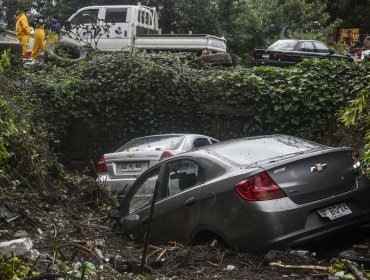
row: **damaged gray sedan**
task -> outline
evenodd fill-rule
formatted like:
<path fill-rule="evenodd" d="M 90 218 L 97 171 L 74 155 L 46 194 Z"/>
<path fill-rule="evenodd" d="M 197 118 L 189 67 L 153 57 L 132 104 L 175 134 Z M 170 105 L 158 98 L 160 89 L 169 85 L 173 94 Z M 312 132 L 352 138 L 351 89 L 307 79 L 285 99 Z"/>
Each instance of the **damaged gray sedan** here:
<path fill-rule="evenodd" d="M 154 166 L 141 175 L 131 188 L 119 207 L 111 211 L 110 216 L 115 218 L 120 229 L 140 242 L 145 234 L 150 213 L 150 207 L 154 192 L 157 191 L 150 238 L 151 243 L 165 243 L 169 241 L 176 241 L 188 244 L 198 244 L 216 238 L 230 247 L 242 251 L 256 251 L 274 248 L 284 248 L 322 237 L 330 233 L 369 219 L 370 207 L 370 186 L 367 177 L 360 174 L 359 164 L 351 148 L 332 148 L 291 136 L 281 135 L 272 135 L 231 140 L 172 157 Z"/>

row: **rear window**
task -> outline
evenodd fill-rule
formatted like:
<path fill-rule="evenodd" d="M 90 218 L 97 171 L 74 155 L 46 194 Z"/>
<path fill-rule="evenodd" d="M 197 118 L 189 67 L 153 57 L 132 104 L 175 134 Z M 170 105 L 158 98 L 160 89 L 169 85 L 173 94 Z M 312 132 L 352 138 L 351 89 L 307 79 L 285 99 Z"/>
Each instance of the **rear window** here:
<path fill-rule="evenodd" d="M 214 152 L 220 156 L 229 160 L 239 165 L 247 165 L 252 163 L 259 162 L 278 157 L 283 157 L 291 154 L 320 149 L 325 146 L 290 136 L 283 136 L 266 137 L 247 139 L 236 142 L 229 143 L 228 145 L 222 146 L 214 149 Z"/>
<path fill-rule="evenodd" d="M 296 45 L 298 41 L 296 40 L 279 40 L 276 42 L 267 49 L 268 50 L 293 50 Z"/>
<path fill-rule="evenodd" d="M 127 9 L 125 8 L 123 9 L 107 9 L 106 12 L 105 21 L 109 23 L 120 23 L 127 22 L 126 18 L 127 16 Z"/>
<path fill-rule="evenodd" d="M 159 136 L 152 136 L 137 138 L 130 141 L 117 150 L 117 152 L 128 151 L 134 151 L 165 150 L 176 150 L 180 146 L 183 141 L 185 136 L 181 135 L 173 135 L 175 136 L 170 135 L 166 136 L 161 135 Z"/>

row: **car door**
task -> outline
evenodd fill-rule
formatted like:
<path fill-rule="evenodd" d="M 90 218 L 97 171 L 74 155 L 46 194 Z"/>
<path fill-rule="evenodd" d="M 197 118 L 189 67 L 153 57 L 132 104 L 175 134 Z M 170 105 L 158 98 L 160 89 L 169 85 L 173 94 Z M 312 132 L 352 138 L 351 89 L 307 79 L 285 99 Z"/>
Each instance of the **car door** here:
<path fill-rule="evenodd" d="M 317 57 L 320 58 L 326 58 L 330 56 L 330 50 L 327 46 L 322 43 L 318 41 L 315 41 L 314 44 L 316 49 Z"/>
<path fill-rule="evenodd" d="M 76 40 L 85 44 L 92 45 L 90 46 L 95 47 L 95 43 L 97 35 L 95 31 L 100 20 L 101 16 L 101 12 L 99 8 L 90 8 L 82 10 L 68 20 L 69 29 L 68 34 L 71 38 Z"/>
<path fill-rule="evenodd" d="M 178 241 L 184 243 L 188 242 L 194 229 L 198 226 L 200 219 L 200 212 L 201 206 L 199 202 L 202 186 L 205 176 L 205 170 L 204 166 L 195 160 L 190 158 L 181 158 L 167 161 L 164 169 L 162 183 L 162 193 L 163 197 L 156 205 L 156 217 L 153 221 L 153 228 L 152 237 L 158 242 L 165 243 L 169 241 Z"/>
<path fill-rule="evenodd" d="M 121 208 L 123 208 L 124 217 L 121 221 L 124 231 L 126 235 L 131 235 L 136 240 L 142 241 L 142 239 L 146 231 L 149 218 L 151 204 L 155 188 L 157 184 L 160 184 L 159 175 L 160 175 L 161 165 L 160 165 L 150 170 L 141 177 L 138 180 L 132 187 L 127 195 L 121 204 Z M 154 211 L 153 217 L 154 219 L 157 211 Z"/>
<path fill-rule="evenodd" d="M 312 42 L 310 41 L 304 41 L 300 43 L 302 44 L 301 45 L 299 50 L 301 54 L 301 61 L 304 59 L 309 58 L 313 58 L 317 56 L 317 55 L 315 52 L 315 48 Z"/>
<path fill-rule="evenodd" d="M 99 46 L 102 50 L 111 51 L 117 51 L 128 50 L 132 38 L 131 34 L 132 34 L 131 27 L 129 23 L 130 21 L 132 10 L 131 8 L 123 7 L 108 7 L 103 9 L 103 20 L 102 26 L 107 32 L 103 33 L 100 38 Z"/>

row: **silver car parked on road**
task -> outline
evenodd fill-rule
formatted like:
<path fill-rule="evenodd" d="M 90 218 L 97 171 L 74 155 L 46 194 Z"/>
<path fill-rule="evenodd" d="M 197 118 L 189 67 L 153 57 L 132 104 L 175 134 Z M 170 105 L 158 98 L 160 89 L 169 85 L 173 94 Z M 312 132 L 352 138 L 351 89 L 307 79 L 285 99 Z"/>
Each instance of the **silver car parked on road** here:
<path fill-rule="evenodd" d="M 219 142 L 218 140 L 208 136 L 196 134 L 161 134 L 142 137 L 133 139 L 121 147 L 115 152 L 102 155 L 99 160 L 97 167 L 98 180 L 105 182 L 113 193 L 119 193 L 123 194 L 130 187 L 140 174 L 160 161 L 165 158 L 200 147 Z"/>

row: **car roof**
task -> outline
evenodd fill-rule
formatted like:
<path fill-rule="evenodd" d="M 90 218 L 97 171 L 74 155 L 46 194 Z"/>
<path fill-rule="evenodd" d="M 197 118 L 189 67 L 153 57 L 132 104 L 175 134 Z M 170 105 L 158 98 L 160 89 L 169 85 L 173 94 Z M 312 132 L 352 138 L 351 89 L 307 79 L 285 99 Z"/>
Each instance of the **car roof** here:
<path fill-rule="evenodd" d="M 186 156 L 186 155 L 190 156 L 194 155 L 194 156 L 210 152 L 221 147 L 240 142 L 247 140 L 259 139 L 268 138 L 290 138 L 300 140 L 320 146 L 324 149 L 331 148 L 324 145 L 291 135 L 279 134 L 273 134 L 271 135 L 263 135 L 247 137 L 233 139 L 212 144 L 212 145 L 196 148 L 190 151 L 177 155 L 173 156 L 173 158 L 176 157 Z M 220 156 L 215 155 L 218 157 Z"/>
<path fill-rule="evenodd" d="M 160 136 L 195 136 L 204 137 L 213 138 L 213 137 L 205 135 L 199 134 L 183 133 L 169 133 L 167 134 L 160 134 L 150 135 L 134 138 L 132 139 L 137 139 L 149 137 Z"/>
<path fill-rule="evenodd" d="M 308 39 L 296 39 L 290 38 L 288 39 L 280 39 L 274 42 L 281 41 L 291 41 L 304 42 L 302 41 L 306 42 L 308 41 L 313 42 L 317 42 L 324 43 L 318 40 Z"/>

